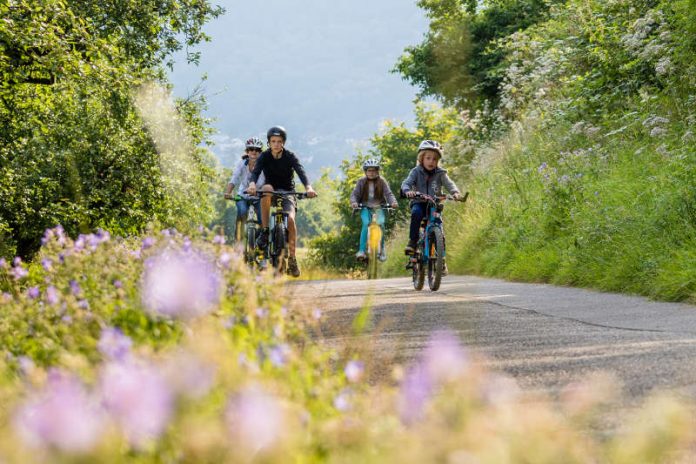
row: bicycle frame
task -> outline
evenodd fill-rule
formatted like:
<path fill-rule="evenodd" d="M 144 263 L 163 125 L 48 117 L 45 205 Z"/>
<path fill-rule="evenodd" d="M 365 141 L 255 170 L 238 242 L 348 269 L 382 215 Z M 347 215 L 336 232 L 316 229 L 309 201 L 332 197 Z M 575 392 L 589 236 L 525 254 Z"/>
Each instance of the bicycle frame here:
<path fill-rule="evenodd" d="M 431 248 L 430 237 L 432 236 L 431 232 L 433 228 L 437 227 L 443 230 L 442 211 L 441 203 L 438 200 L 428 199 L 427 216 L 426 223 L 423 234 L 423 246 L 421 260 L 423 263 L 427 263 L 431 256 Z M 443 252 L 443 259 L 446 255 L 446 248 Z"/>

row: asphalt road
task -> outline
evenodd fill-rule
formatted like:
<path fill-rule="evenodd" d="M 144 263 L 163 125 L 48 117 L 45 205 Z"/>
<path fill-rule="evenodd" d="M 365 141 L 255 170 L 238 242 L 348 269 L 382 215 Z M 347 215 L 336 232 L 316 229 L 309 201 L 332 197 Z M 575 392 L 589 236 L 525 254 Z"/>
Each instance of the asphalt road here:
<path fill-rule="evenodd" d="M 395 363 L 407 362 L 422 349 L 432 331 L 446 327 L 456 332 L 465 346 L 483 356 L 488 367 L 513 377 L 521 388 L 531 391 L 539 391 L 553 396 L 568 383 L 587 378 L 588 374 L 598 371 L 610 372 L 623 386 L 619 409 L 635 406 L 654 390 L 668 390 L 696 399 L 696 306 L 655 302 L 642 298 L 540 284 L 525 284 L 473 277 L 449 276 L 444 278 L 441 289 L 437 292 L 413 290 L 410 279 L 405 278 L 370 281 L 321 281 L 288 283 L 288 292 L 324 310 L 324 334 L 330 342 L 351 339 L 351 322 L 365 304 L 371 304 L 372 331 L 371 342 L 378 353 Z"/>

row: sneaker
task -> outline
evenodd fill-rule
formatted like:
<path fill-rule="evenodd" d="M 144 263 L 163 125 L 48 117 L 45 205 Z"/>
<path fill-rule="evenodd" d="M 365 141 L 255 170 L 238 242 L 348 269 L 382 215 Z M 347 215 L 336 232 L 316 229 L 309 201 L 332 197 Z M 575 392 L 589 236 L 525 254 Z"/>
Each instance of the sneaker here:
<path fill-rule="evenodd" d="M 384 252 L 383 252 L 379 254 L 378 259 L 381 262 L 385 262 L 387 259 L 386 253 Z"/>
<path fill-rule="evenodd" d="M 363 251 L 358 251 L 355 256 L 357 260 L 362 260 L 366 259 L 366 253 Z"/>
<path fill-rule="evenodd" d="M 265 271 L 268 267 L 268 260 L 266 259 L 262 259 L 261 261 L 260 259 L 258 266 L 260 271 Z"/>
<path fill-rule="evenodd" d="M 294 277 L 298 277 L 302 274 L 301 273 L 300 269 L 299 269 L 296 257 L 292 256 L 288 258 L 288 265 L 287 269 L 288 273 L 289 274 Z"/>
<path fill-rule="evenodd" d="M 442 276 L 447 276 L 449 272 L 448 271 L 447 263 L 445 261 L 443 264 Z"/>
<path fill-rule="evenodd" d="M 415 241 L 411 240 L 410 239 L 407 245 L 404 250 L 405 254 L 409 255 L 414 253 L 417 245 Z"/>
<path fill-rule="evenodd" d="M 259 235 L 256 240 L 256 246 L 261 249 L 265 249 L 268 245 L 269 241 L 269 230 L 267 229 L 263 229 Z"/>

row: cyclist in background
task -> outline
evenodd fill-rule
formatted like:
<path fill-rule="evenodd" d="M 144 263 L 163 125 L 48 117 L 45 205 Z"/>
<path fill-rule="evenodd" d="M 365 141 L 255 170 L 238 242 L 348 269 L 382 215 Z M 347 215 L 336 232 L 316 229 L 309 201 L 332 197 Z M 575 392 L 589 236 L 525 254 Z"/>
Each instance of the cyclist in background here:
<path fill-rule="evenodd" d="M 258 198 L 252 197 L 245 192 L 248 187 L 252 172 L 256 164 L 257 159 L 263 148 L 263 141 L 257 137 L 252 137 L 247 140 L 245 144 L 245 153 L 235 167 L 233 173 L 227 186 L 224 195 L 226 199 L 232 199 L 235 197 L 232 192 L 237 188 L 238 201 L 236 199 L 236 211 L 237 209 L 235 240 L 239 242 L 242 238 L 242 233 L 245 229 L 246 222 L 250 205 L 253 205 L 258 216 L 260 207 Z M 259 181 L 263 183 L 263 173 Z"/>
<path fill-rule="evenodd" d="M 267 139 L 269 148 L 260 155 L 251 176 L 250 182 L 247 190 L 250 195 L 255 195 L 257 191 L 257 182 L 262 184 L 261 192 L 280 191 L 294 191 L 295 185 L 294 178 L 295 172 L 299 176 L 309 198 L 315 197 L 316 193 L 312 187 L 301 163 L 296 155 L 284 147 L 287 140 L 287 132 L 282 126 L 273 126 L 267 132 Z M 282 210 L 288 214 L 288 246 L 289 250 L 288 271 L 294 277 L 300 277 L 300 271 L 295 254 L 297 234 L 295 219 L 295 198 L 287 197 L 282 200 Z M 257 246 L 262 249 L 268 246 L 271 202 L 271 195 L 264 195 L 261 200 L 262 221 L 263 229 L 257 240 Z M 265 176 L 265 186 L 260 178 L 262 172 Z"/>
<path fill-rule="evenodd" d="M 411 170 L 408 176 L 403 182 L 401 188 L 406 197 L 410 198 L 411 214 L 409 241 L 405 249 L 406 255 L 414 253 L 419 237 L 420 224 L 427 214 L 427 200 L 415 198 L 417 193 L 433 196 L 442 196 L 442 189 L 443 185 L 457 201 L 461 197 L 459 189 L 449 177 L 446 170 L 439 167 L 439 163 L 443 155 L 443 148 L 439 142 L 431 140 L 425 140 L 420 143 L 418 150 L 416 167 Z"/>
<path fill-rule="evenodd" d="M 363 164 L 363 170 L 366 175 L 358 180 L 350 198 L 351 205 L 353 209 L 358 208 L 360 204 L 376 209 L 377 217 L 377 221 L 380 227 L 384 227 L 385 217 L 384 211 L 380 208 L 382 204 L 387 204 L 394 208 L 399 207 L 396 198 L 392 192 L 387 181 L 380 174 L 380 162 L 376 159 L 368 159 Z M 356 255 L 356 259 L 365 259 L 366 253 L 368 227 L 371 220 L 369 208 L 363 207 L 361 213 L 362 226 L 359 245 L 359 249 Z M 384 252 L 383 245 L 379 259 L 383 261 L 387 258 Z"/>

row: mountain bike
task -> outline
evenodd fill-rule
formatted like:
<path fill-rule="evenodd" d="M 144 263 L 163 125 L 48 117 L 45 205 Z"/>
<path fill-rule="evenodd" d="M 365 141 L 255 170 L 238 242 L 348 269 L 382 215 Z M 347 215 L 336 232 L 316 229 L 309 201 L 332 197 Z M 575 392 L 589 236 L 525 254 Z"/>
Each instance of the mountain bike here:
<path fill-rule="evenodd" d="M 243 238 L 244 238 L 244 261 L 251 267 L 260 264 L 261 259 L 263 259 L 263 255 L 259 253 L 255 245 L 257 237 L 261 229 L 260 212 L 252 202 L 248 209 L 247 216 L 245 221 L 237 221 L 236 228 L 236 243 L 240 243 Z M 234 198 L 235 201 L 245 200 L 245 198 L 237 194 Z M 239 226 L 244 222 L 244 237 L 240 236 L 243 229 Z"/>
<path fill-rule="evenodd" d="M 382 210 L 386 212 L 393 210 L 392 206 L 386 205 L 381 205 L 378 207 L 371 207 L 360 203 L 353 211 L 360 211 L 365 208 L 369 211 L 371 220 L 368 226 L 367 245 L 367 254 L 365 259 L 366 263 L 368 279 L 377 279 L 378 262 L 386 259 L 386 254 L 384 248 L 384 233 L 381 225 L 379 225 L 377 218 L 378 210 Z"/>
<path fill-rule="evenodd" d="M 270 260 L 272 267 L 279 273 L 285 273 L 287 269 L 287 261 L 289 256 L 288 235 L 288 213 L 284 212 L 282 207 L 283 199 L 293 197 L 299 200 L 308 198 L 306 193 L 290 191 L 273 191 L 265 192 L 261 191 L 259 195 L 272 195 L 271 207 L 273 208 L 269 226 L 270 234 L 268 246 L 263 252 L 265 258 Z"/>
<path fill-rule="evenodd" d="M 442 214 L 445 200 L 455 200 L 450 196 L 442 196 L 438 197 L 417 193 L 415 197 L 427 201 L 427 214 L 421 223 L 418 242 L 415 251 L 411 256 L 407 267 L 412 269 L 412 278 L 414 289 L 419 291 L 423 289 L 426 269 L 428 277 L 428 284 L 431 291 L 437 291 L 440 287 L 445 261 L 445 240 L 443 228 Z M 467 191 L 459 201 L 465 202 L 468 197 Z"/>

